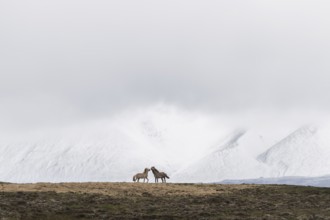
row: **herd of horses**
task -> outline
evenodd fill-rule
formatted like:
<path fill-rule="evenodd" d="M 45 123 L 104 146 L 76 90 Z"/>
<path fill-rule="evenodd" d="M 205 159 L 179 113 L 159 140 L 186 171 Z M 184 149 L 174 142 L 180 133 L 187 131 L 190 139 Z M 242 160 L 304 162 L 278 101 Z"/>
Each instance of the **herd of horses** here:
<path fill-rule="evenodd" d="M 133 180 L 135 183 L 135 181 L 139 182 L 140 178 L 141 180 L 142 178 L 144 183 L 146 179 L 148 184 L 149 181 L 148 176 L 148 172 L 151 170 L 155 178 L 155 183 L 158 183 L 158 179 L 162 179 L 160 180 L 164 183 L 166 183 L 166 178 L 170 179 L 169 178 L 168 175 L 164 172 L 162 172 L 158 171 L 154 166 L 149 169 L 150 168 L 145 168 L 143 173 L 139 173 L 133 176 Z"/>

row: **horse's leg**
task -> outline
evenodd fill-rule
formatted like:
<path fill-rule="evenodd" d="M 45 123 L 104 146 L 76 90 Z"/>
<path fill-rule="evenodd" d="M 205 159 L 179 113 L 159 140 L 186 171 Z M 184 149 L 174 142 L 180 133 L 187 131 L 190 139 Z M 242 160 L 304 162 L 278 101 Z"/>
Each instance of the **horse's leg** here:
<path fill-rule="evenodd" d="M 164 176 L 164 181 L 166 184 L 166 178 Z"/>
<path fill-rule="evenodd" d="M 139 182 L 140 177 L 139 179 L 138 177 L 137 182 Z"/>
<path fill-rule="evenodd" d="M 147 182 L 148 184 L 149 180 L 147 177 Z"/>

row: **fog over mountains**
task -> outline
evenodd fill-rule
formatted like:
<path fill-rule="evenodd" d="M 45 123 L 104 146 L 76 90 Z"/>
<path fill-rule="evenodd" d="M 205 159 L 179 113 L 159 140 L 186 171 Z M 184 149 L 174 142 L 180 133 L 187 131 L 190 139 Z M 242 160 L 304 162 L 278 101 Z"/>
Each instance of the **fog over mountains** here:
<path fill-rule="evenodd" d="M 111 118 L 101 119 L 59 129 L 37 131 L 18 136 L 2 138 L 0 144 L 0 180 L 12 182 L 34 182 L 47 181 L 56 182 L 79 181 L 131 181 L 132 176 L 138 172 L 142 172 L 144 168 L 154 166 L 167 172 L 171 178 L 170 182 L 217 182 L 228 179 L 275 178 L 289 176 L 297 176 L 314 177 L 330 174 L 330 163 L 328 159 L 330 154 L 328 131 L 324 126 L 308 125 L 294 128 L 286 127 L 255 127 L 236 128 L 228 126 L 226 119 L 213 115 L 204 115 L 197 112 L 190 112 L 167 106 L 158 106 L 134 111 L 128 111 Z M 153 177 L 150 172 L 151 182 Z"/>

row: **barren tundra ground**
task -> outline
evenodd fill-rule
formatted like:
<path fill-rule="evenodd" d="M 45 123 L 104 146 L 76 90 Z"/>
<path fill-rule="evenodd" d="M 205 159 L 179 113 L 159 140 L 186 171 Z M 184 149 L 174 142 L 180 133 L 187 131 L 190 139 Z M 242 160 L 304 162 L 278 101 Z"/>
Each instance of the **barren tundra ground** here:
<path fill-rule="evenodd" d="M 0 197 L 0 219 L 330 219 L 330 188 L 321 188 L 297 186 L 275 185 L 243 185 L 188 184 L 120 183 L 56 183 L 16 184 L 2 183 Z"/>

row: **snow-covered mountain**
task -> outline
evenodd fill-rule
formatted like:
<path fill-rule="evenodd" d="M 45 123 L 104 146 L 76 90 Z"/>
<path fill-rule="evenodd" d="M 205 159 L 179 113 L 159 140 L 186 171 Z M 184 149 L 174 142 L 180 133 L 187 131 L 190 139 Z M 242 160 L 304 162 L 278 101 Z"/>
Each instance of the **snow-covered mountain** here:
<path fill-rule="evenodd" d="M 262 162 L 270 167 L 270 172 L 267 176 L 273 177 L 290 176 L 322 176 L 330 173 L 330 162 L 329 158 L 330 154 L 330 139 L 328 138 L 329 132 L 327 129 L 318 128 L 314 126 L 304 126 L 291 134 L 273 146 L 268 150 L 258 156 L 258 160 Z"/>
<path fill-rule="evenodd" d="M 275 128 L 271 126 L 257 127 L 245 129 L 233 129 L 218 118 L 205 116 L 197 113 L 183 112 L 176 109 L 158 107 L 151 109 L 124 113 L 115 117 L 68 127 L 60 130 L 37 132 L 5 139 L 0 137 L 0 180 L 12 182 L 28 182 L 49 181 L 53 182 L 70 181 L 131 181 L 131 176 L 147 167 L 155 166 L 169 174 L 172 182 L 216 182 L 228 179 L 237 179 L 274 178 L 286 176 L 321 176 L 330 174 L 330 163 L 328 159 L 330 155 L 330 131 L 324 127 L 304 126 L 295 130 L 290 127 Z"/>
<path fill-rule="evenodd" d="M 134 174 L 138 172 L 142 172 L 145 167 L 155 166 L 161 170 L 165 170 L 170 175 L 189 161 L 194 161 L 204 154 L 205 149 L 200 146 L 209 146 L 218 140 L 219 136 L 223 136 L 227 131 L 220 126 L 216 125 L 216 122 L 196 113 L 185 113 L 183 114 L 174 109 L 158 107 L 147 111 L 126 112 L 113 118 L 90 122 L 65 128 L 59 131 L 43 131 L 14 137 L 8 140 L 0 139 L 0 181 L 25 182 L 50 181 L 54 182 L 69 181 L 131 181 Z"/>
<path fill-rule="evenodd" d="M 259 169 L 264 169 L 261 163 L 259 163 L 249 154 L 252 152 L 246 152 L 249 150 L 243 146 L 242 147 L 241 140 L 248 132 L 240 130 L 241 131 L 236 131 L 227 138 L 223 143 L 219 145 L 218 149 L 214 150 L 204 157 L 196 162 L 193 163 L 187 167 L 179 171 L 175 174 L 174 178 L 180 181 L 184 182 L 188 180 L 194 182 L 211 182 L 216 181 L 220 179 L 227 178 L 235 178 L 239 176 L 243 178 L 247 178 L 251 176 L 258 176 Z"/>
<path fill-rule="evenodd" d="M 273 140 L 278 139 L 271 146 L 270 136 L 261 136 L 260 133 L 265 131 L 257 131 L 249 130 L 232 135 L 233 138 L 223 144 L 216 150 L 211 152 L 205 157 L 176 173 L 175 177 L 180 181 L 185 181 L 190 180 L 194 182 L 214 182 L 226 179 L 247 179 L 263 177 L 305 176 L 308 177 L 315 177 L 330 174 L 330 162 L 328 159 L 330 155 L 330 141 L 328 137 L 330 133 L 329 130 L 323 127 L 318 128 L 315 126 L 303 126 L 281 139 L 278 138 L 282 137 L 272 135 Z M 266 143 L 265 138 L 270 142 Z"/>
<path fill-rule="evenodd" d="M 303 176 L 312 177 L 321 176 L 330 174 L 330 162 L 328 159 L 330 155 L 330 141 L 328 137 L 329 130 L 312 126 L 304 126 L 291 133 L 287 131 L 290 134 L 281 139 L 281 136 L 265 136 L 259 135 L 266 130 L 261 131 L 249 130 L 232 135 L 233 138 L 220 145 L 218 149 L 211 152 L 203 158 L 175 174 L 178 181 L 185 181 L 190 180 L 193 182 L 214 182 L 226 179 L 247 179 L 263 177 Z M 273 144 L 269 144 L 271 139 L 274 139 Z M 267 138 L 268 143 L 264 142 Z"/>
<path fill-rule="evenodd" d="M 258 155 L 264 152 L 271 146 L 281 139 L 284 132 L 275 133 L 270 130 L 264 129 L 257 129 L 239 130 L 230 134 L 228 138 L 214 147 L 210 148 L 209 154 L 174 174 L 175 178 L 183 182 L 188 180 L 194 182 L 213 182 L 225 179 L 246 178 L 256 178 L 265 175 L 270 167 L 257 160 Z"/>
<path fill-rule="evenodd" d="M 42 139 L 15 143 L 1 146 L 0 165 L 1 169 L 0 174 L 3 181 L 20 182 L 53 181 L 120 181 L 127 180 L 127 173 L 134 173 L 136 167 L 144 168 L 148 164 L 152 164 L 152 159 L 155 154 L 154 149 L 144 145 L 141 151 L 142 145 L 127 135 L 117 130 L 108 128 L 107 132 L 97 135 L 86 133 L 82 133 L 80 137 L 71 138 L 65 135 L 52 139 Z M 162 164 L 166 164 L 162 157 L 158 157 Z"/>

